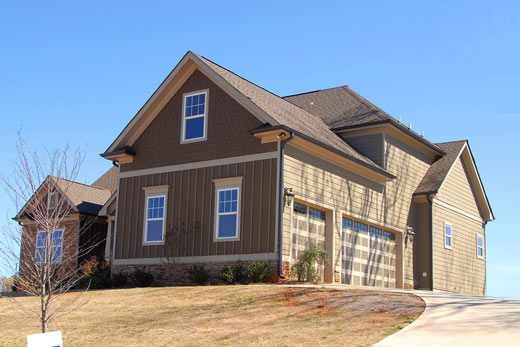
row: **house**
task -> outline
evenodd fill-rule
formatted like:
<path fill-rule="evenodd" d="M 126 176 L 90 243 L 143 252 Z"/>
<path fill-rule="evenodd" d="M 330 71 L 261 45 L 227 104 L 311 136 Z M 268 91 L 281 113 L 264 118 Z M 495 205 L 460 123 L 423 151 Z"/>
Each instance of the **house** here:
<path fill-rule="evenodd" d="M 380 287 L 434 289 L 485 295 L 486 279 L 485 224 L 494 218 L 467 141 L 432 143 L 345 86 L 283 97 L 279 97 L 213 62 L 189 51 L 101 156 L 116 165 L 117 188 L 100 209 L 98 215 L 107 221 L 105 256 L 112 258 L 112 272 L 130 271 L 137 267 L 144 268 L 164 283 L 180 280 L 187 264 L 202 264 L 213 273 L 223 266 L 240 261 L 265 260 L 270 262 L 280 280 L 287 280 L 299 254 L 312 243 L 328 251 L 328 260 L 318 268 L 323 282 Z"/>
<path fill-rule="evenodd" d="M 91 185 L 84 184 L 52 176 L 48 176 L 40 186 L 32 197 L 13 219 L 22 226 L 22 236 L 20 260 L 20 273 L 23 277 L 24 270 L 33 260 L 40 262 L 45 253 L 45 243 L 47 223 L 53 215 L 58 222 L 54 231 L 48 236 L 52 241 L 53 246 L 50 257 L 55 262 L 72 269 L 76 268 L 84 261 L 94 256 L 102 259 L 105 255 L 107 224 L 106 217 L 98 216 L 101 209 L 116 191 L 118 170 L 113 167 Z M 42 209 L 46 210 L 49 217 L 39 218 L 36 215 L 42 215 Z"/>

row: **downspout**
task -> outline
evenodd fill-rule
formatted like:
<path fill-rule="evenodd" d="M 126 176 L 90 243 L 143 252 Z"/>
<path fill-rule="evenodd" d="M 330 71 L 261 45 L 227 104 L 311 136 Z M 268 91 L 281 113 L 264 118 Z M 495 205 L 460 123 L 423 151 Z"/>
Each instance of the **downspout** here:
<path fill-rule="evenodd" d="M 430 209 L 430 216 L 429 221 L 430 240 L 429 244 L 430 250 L 430 290 L 434 291 L 433 290 L 433 199 L 429 193 L 427 195 L 427 200 L 429 201 Z"/>
<path fill-rule="evenodd" d="M 283 222 L 284 200 L 284 146 L 287 142 L 291 141 L 294 137 L 294 133 L 290 132 L 289 138 L 280 141 L 279 176 L 279 199 L 278 240 L 278 276 L 282 279 L 286 279 L 283 275 L 282 257 L 283 249 Z M 279 138 L 286 136 L 286 132 L 282 132 L 278 137 Z"/>

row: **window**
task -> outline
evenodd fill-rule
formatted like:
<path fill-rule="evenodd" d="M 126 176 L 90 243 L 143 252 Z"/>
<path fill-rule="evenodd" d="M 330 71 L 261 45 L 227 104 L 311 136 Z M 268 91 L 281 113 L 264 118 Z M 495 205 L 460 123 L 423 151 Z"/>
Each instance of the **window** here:
<path fill-rule="evenodd" d="M 143 234 L 143 244 L 146 245 L 162 244 L 164 242 L 166 222 L 167 199 L 169 185 L 165 185 L 163 186 L 142 187 L 145 192 L 145 204 Z"/>
<path fill-rule="evenodd" d="M 320 210 L 309 207 L 309 217 L 315 219 L 325 221 L 326 217 L 324 216 L 326 216 L 325 212 Z"/>
<path fill-rule="evenodd" d="M 445 248 L 451 249 L 452 247 L 452 228 L 451 224 L 445 223 L 444 226 L 444 242 Z"/>
<path fill-rule="evenodd" d="M 62 256 L 63 230 L 59 229 L 61 230 L 56 230 L 52 233 L 44 231 L 37 231 L 36 244 L 35 259 L 36 263 L 41 263 L 46 261 L 47 257 L 46 251 L 50 250 L 51 254 L 49 255 L 52 262 L 61 262 Z"/>
<path fill-rule="evenodd" d="M 241 194 L 242 177 L 232 177 L 234 178 L 216 179 L 214 180 L 216 189 L 215 218 L 215 241 L 234 241 L 239 239 L 240 229 Z"/>
<path fill-rule="evenodd" d="M 395 234 L 391 232 L 385 231 L 384 232 L 384 239 L 387 240 L 395 240 Z"/>
<path fill-rule="evenodd" d="M 207 99 L 208 91 L 203 91 L 201 92 L 197 92 L 184 95 L 182 125 L 182 132 L 181 143 L 195 141 L 206 140 L 207 114 Z"/>
<path fill-rule="evenodd" d="M 294 202 L 293 205 L 294 205 L 293 209 L 295 213 L 301 214 L 303 215 L 307 215 L 307 206 L 303 204 L 296 202 Z"/>
<path fill-rule="evenodd" d="M 383 230 L 375 227 L 370 226 L 370 232 L 369 232 L 371 236 L 376 236 L 374 237 L 381 238 L 383 235 Z"/>
<path fill-rule="evenodd" d="M 345 218 L 343 216 L 342 221 L 342 227 L 345 228 L 352 229 L 353 227 L 353 221 L 351 219 Z"/>
<path fill-rule="evenodd" d="M 354 230 L 359 232 L 368 233 L 368 225 L 358 222 L 354 222 Z"/>
<path fill-rule="evenodd" d="M 484 259 L 484 239 L 482 236 L 478 235 L 476 237 L 477 255 L 477 258 Z"/>

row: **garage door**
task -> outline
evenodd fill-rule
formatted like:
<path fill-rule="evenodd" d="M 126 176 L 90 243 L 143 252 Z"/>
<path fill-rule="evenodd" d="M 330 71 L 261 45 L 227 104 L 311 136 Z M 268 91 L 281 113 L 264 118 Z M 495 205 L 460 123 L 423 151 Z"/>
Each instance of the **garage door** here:
<path fill-rule="evenodd" d="M 359 285 L 380 287 L 395 288 L 396 282 L 396 247 L 395 234 L 391 232 L 360 222 L 344 217 L 342 223 L 341 255 L 342 259 L 342 275 L 341 282 L 345 284 Z"/>
<path fill-rule="evenodd" d="M 312 244 L 316 245 L 322 249 L 325 249 L 326 233 L 326 212 L 306 205 L 298 202 L 293 202 L 293 212 L 291 232 L 291 264 L 296 264 L 300 253 Z M 316 267 L 317 272 L 322 282 L 324 279 L 324 265 L 322 264 Z"/>

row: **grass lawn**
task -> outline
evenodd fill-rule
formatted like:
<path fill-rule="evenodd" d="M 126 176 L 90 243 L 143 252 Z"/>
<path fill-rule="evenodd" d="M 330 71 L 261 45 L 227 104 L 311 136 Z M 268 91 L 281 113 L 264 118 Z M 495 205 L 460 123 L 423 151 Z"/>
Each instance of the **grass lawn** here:
<path fill-rule="evenodd" d="M 218 345 L 267 345 L 271 346 L 320 345 L 368 346 L 397 331 L 413 321 L 424 310 L 424 303 L 417 297 L 407 294 L 354 290 L 338 290 L 314 288 L 296 288 L 272 285 L 232 286 L 170 287 L 90 291 L 88 303 L 80 309 L 50 324 L 48 331 L 62 330 L 65 346 L 195 346 Z M 40 328 L 36 319 L 20 316 L 7 299 L 0 299 L 0 345 L 23 346 L 27 334 L 38 333 Z M 38 302 L 33 298 L 21 298 L 27 305 L 31 301 Z"/>

